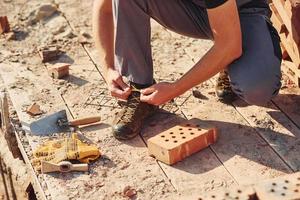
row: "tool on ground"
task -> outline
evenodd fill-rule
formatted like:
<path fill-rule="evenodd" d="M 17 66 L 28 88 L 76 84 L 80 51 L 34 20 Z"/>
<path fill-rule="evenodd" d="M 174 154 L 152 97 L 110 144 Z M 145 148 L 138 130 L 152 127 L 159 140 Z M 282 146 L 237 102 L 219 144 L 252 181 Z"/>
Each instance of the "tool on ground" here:
<path fill-rule="evenodd" d="M 171 165 L 203 149 L 216 142 L 217 138 L 217 128 L 206 128 L 190 120 L 185 123 L 181 125 L 178 125 L 163 132 L 147 140 L 148 146 L 149 154 L 153 156 L 157 159 L 167 164 Z"/>
<path fill-rule="evenodd" d="M 66 173 L 74 171 L 85 172 L 86 172 L 90 169 L 88 169 L 88 164 L 72 164 L 71 162 L 67 161 L 63 161 L 57 164 L 51 163 L 46 161 L 42 161 L 41 164 L 41 171 L 42 173 L 59 172 Z"/>
<path fill-rule="evenodd" d="M 49 135 L 54 133 L 58 133 L 70 131 L 70 126 L 76 127 L 76 126 L 92 124 L 100 121 L 102 117 L 98 116 L 95 116 L 77 119 L 69 121 L 68 122 L 66 111 L 62 110 L 58 112 L 41 119 L 32 123 L 31 122 L 30 129 L 32 134 L 35 135 Z"/>
<path fill-rule="evenodd" d="M 35 150 L 33 154 L 34 158 L 32 161 L 32 163 L 36 170 L 41 170 L 41 164 L 45 161 L 53 164 L 57 164 L 63 161 L 70 160 L 77 160 L 83 163 L 89 163 L 95 160 L 101 156 L 99 149 L 94 145 L 89 145 L 85 143 L 78 139 L 78 135 L 74 132 L 71 137 L 72 138 L 67 138 L 56 140 L 47 141 L 42 145 Z"/>

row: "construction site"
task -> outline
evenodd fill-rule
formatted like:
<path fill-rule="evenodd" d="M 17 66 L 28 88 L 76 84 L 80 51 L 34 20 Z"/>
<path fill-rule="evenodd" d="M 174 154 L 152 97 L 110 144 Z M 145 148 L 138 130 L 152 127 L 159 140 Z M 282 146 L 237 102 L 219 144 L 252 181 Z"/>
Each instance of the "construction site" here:
<path fill-rule="evenodd" d="M 115 114 L 121 110 L 117 98 L 111 96 L 107 88 L 92 32 L 92 18 L 93 0 L 0 0 L 0 95 L 1 99 L 0 160 L 0 200 L 35 200 L 116 200 L 120 199 L 149 200 L 222 200 L 300 200 L 300 28 L 300 2 L 296 0 L 274 0 L 269 4 L 273 13 L 271 19 L 280 36 L 283 55 L 281 88 L 280 93 L 265 106 L 249 105 L 239 98 L 227 105 L 219 101 L 215 93 L 216 76 L 167 103 L 160 106 L 157 112 L 147 120 L 138 136 L 130 140 L 118 140 L 111 134 L 111 124 Z M 151 19 L 151 41 L 155 82 L 168 81 L 175 81 L 188 71 L 213 46 L 213 41 L 196 39 L 182 36 L 167 29 Z"/>

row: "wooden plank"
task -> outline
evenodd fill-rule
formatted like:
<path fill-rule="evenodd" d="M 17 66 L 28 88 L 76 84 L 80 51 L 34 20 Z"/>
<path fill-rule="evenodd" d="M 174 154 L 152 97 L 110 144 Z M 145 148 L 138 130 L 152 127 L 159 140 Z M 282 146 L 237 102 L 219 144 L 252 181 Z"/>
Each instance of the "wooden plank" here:
<path fill-rule="evenodd" d="M 294 28 L 292 22 L 291 18 L 289 16 L 285 10 L 285 9 L 281 1 L 279 0 L 273 0 L 274 5 L 278 11 L 278 12 L 280 15 L 289 32 L 290 33 L 294 33 Z M 295 34 L 293 36 L 293 37 L 297 45 L 298 43 L 299 45 L 299 35 Z"/>
<path fill-rule="evenodd" d="M 290 120 L 294 122 L 296 126 L 300 128 L 300 107 L 297 105 L 300 105 L 300 89 L 298 88 L 285 88 L 280 91 L 280 93 L 273 101 L 278 108 L 287 115 L 290 119 Z"/>
<path fill-rule="evenodd" d="M 217 127 L 219 131 L 219 140 L 213 145 L 211 147 L 228 171 L 239 184 L 249 184 L 253 183 L 253 180 L 262 180 L 279 176 L 291 172 L 288 166 L 277 155 L 265 141 L 261 139 L 256 130 L 245 121 L 234 108 L 234 107 L 223 104 L 217 101 L 214 96 L 210 96 L 208 93 L 209 89 L 201 89 L 202 94 L 208 99 L 200 102 L 192 96 L 190 98 L 185 104 L 189 104 L 182 111 L 191 118 L 195 117 L 201 119 L 204 124 Z M 258 111 L 255 115 L 259 115 Z"/>
<path fill-rule="evenodd" d="M 246 105 L 241 101 L 236 101 L 234 104 L 239 112 L 243 115 L 250 125 L 254 127 L 257 131 L 271 146 L 274 150 L 294 171 L 298 171 L 300 168 L 300 159 L 299 155 L 300 145 L 300 129 L 294 125 L 292 121 L 286 117 L 286 115 L 279 110 L 271 103 L 264 107 Z"/>
<path fill-rule="evenodd" d="M 281 40 L 283 45 L 287 51 L 289 55 L 293 61 L 294 62 L 298 65 L 299 65 L 300 61 L 294 50 L 292 45 L 288 40 L 285 34 L 286 33 L 281 33 L 280 36 Z"/>
<path fill-rule="evenodd" d="M 43 73 L 42 67 L 40 76 L 38 77 L 30 71 L 24 66 L 17 63 L 15 64 L 2 64 L 0 70 L 1 75 L 14 106 L 16 110 L 23 129 L 27 132 L 26 136 L 32 150 L 35 150 L 37 146 L 43 142 L 44 138 L 37 136 L 32 136 L 30 133 L 30 123 L 38 119 L 37 118 L 33 118 L 28 115 L 25 111 L 27 106 L 34 102 L 41 104 L 43 111 L 48 114 L 61 109 L 65 109 L 64 103 L 60 96 L 57 92 L 50 84 L 52 81 L 46 72 Z M 43 176 L 49 188 L 50 193 L 53 198 L 59 197 L 60 198 L 65 199 L 65 193 L 59 190 L 51 191 L 54 185 L 58 185 L 57 181 L 51 176 L 47 177 Z M 49 94 L 45 94 L 46 91 Z M 41 94 L 45 96 L 41 97 Z"/>

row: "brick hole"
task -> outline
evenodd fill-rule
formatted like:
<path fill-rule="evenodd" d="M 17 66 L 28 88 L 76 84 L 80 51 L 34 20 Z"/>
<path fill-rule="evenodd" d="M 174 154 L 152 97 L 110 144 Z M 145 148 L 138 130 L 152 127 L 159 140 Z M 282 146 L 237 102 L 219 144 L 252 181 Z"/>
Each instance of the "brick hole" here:
<path fill-rule="evenodd" d="M 181 128 L 179 128 L 179 130 L 184 130 Z"/>
<path fill-rule="evenodd" d="M 182 139 L 186 139 L 185 135 L 184 137 L 183 135 Z"/>
<path fill-rule="evenodd" d="M 229 193 L 225 193 L 225 196 L 229 196 Z"/>
<path fill-rule="evenodd" d="M 296 178 L 299 180 L 300 180 L 300 177 Z"/>
<path fill-rule="evenodd" d="M 237 190 L 238 193 L 242 193 L 242 191 L 241 190 Z"/>
<path fill-rule="evenodd" d="M 285 183 L 289 183 L 289 181 L 287 180 L 285 180 Z"/>
<path fill-rule="evenodd" d="M 204 200 L 202 198 L 198 198 L 198 200 Z"/>
<path fill-rule="evenodd" d="M 185 133 L 182 132 L 179 134 L 183 135 Z"/>
<path fill-rule="evenodd" d="M 217 196 L 213 195 L 210 197 L 214 198 Z"/>
<path fill-rule="evenodd" d="M 285 193 L 281 193 L 281 196 L 285 196 Z"/>
<path fill-rule="evenodd" d="M 174 143 L 177 143 L 179 141 L 175 140 Z"/>
<path fill-rule="evenodd" d="M 287 190 L 287 187 L 285 186 L 282 187 L 284 188 L 282 189 Z"/>
<path fill-rule="evenodd" d="M 298 183 L 295 185 L 299 187 L 300 185 L 300 183 Z"/>
<path fill-rule="evenodd" d="M 198 131 L 201 131 L 203 129 L 198 128 Z"/>
<path fill-rule="evenodd" d="M 196 125 L 196 127 L 200 127 L 200 125 Z"/>
<path fill-rule="evenodd" d="M 275 192 L 275 190 L 273 189 L 269 190 L 272 192 Z"/>
<path fill-rule="evenodd" d="M 297 193 L 300 191 L 297 189 L 295 189 L 294 192 Z"/>
<path fill-rule="evenodd" d="M 191 128 L 187 129 L 191 131 L 193 129 Z"/>
<path fill-rule="evenodd" d="M 176 136 L 172 136 L 172 138 L 176 138 Z"/>
<path fill-rule="evenodd" d="M 190 124 L 186 124 L 186 126 L 192 126 Z"/>
<path fill-rule="evenodd" d="M 168 142 L 170 140 L 167 139 L 164 141 Z"/>
<path fill-rule="evenodd" d="M 194 135 L 194 133 L 192 132 L 189 134 Z"/>
<path fill-rule="evenodd" d="M 234 198 L 238 200 L 239 198 L 240 197 L 236 197 Z"/>
<path fill-rule="evenodd" d="M 162 138 L 165 138 L 165 135 L 161 135 Z"/>
<path fill-rule="evenodd" d="M 273 186 L 276 186 L 276 183 L 272 183 Z"/>
<path fill-rule="evenodd" d="M 175 133 L 174 132 L 170 132 L 171 135 Z"/>

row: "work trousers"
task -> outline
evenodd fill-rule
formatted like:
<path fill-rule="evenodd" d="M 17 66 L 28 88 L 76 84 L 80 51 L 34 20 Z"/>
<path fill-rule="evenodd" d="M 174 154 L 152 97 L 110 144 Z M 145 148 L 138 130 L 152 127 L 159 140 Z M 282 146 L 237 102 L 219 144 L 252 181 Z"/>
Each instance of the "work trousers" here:
<path fill-rule="evenodd" d="M 148 85 L 153 83 L 153 67 L 151 47 L 151 32 L 150 19 L 152 18 L 165 27 L 170 30 L 183 35 L 196 38 L 214 40 L 208 19 L 207 10 L 190 0 L 113 0 L 113 5 L 115 32 L 115 65 L 122 75 L 127 77 L 131 82 Z M 239 8 L 239 13 L 242 35 L 242 56 L 231 63 L 227 68 L 232 88 L 235 93 L 242 99 L 250 104 L 261 105 L 265 104 L 278 94 L 281 84 L 281 72 L 280 68 L 282 58 L 280 46 L 280 40 L 277 32 L 269 21 L 270 11 L 268 8 Z"/>

